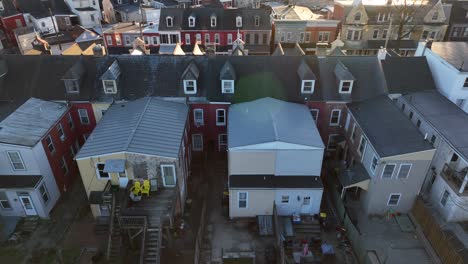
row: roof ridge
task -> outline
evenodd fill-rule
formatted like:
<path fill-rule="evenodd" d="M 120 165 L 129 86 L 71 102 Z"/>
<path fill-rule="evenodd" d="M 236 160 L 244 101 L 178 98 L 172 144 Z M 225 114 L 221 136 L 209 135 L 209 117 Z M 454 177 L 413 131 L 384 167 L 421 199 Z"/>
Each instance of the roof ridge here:
<path fill-rule="evenodd" d="M 149 106 L 150 102 L 152 99 L 152 97 L 148 97 L 148 99 L 144 108 L 140 115 L 140 116 L 134 128 L 131 132 L 131 133 L 128 138 L 128 139 L 124 148 L 125 151 L 129 149 L 128 148 L 130 144 L 133 139 L 136 132 L 143 118 L 143 117 L 147 110 Z"/>
<path fill-rule="evenodd" d="M 275 140 L 278 141 L 279 141 L 279 138 L 277 126 L 274 118 L 273 117 L 273 112 L 272 114 L 271 109 L 268 110 L 270 116 L 273 129 L 275 137 Z"/>

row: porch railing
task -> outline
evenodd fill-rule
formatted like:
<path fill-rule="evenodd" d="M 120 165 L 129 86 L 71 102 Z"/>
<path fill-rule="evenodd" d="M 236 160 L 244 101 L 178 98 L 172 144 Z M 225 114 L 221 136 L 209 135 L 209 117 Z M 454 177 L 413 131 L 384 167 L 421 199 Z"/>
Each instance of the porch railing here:
<path fill-rule="evenodd" d="M 465 188 L 468 180 L 468 168 L 463 169 L 462 171 L 458 171 L 451 165 L 447 163 L 445 163 L 443 168 L 441 172 L 441 175 L 455 186 L 455 191 L 460 194 L 462 194 L 465 192 Z"/>

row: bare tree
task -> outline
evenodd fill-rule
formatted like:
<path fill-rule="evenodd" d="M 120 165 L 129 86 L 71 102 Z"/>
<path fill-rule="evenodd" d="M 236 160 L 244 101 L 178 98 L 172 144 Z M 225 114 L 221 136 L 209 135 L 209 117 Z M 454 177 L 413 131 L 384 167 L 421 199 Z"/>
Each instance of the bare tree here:
<path fill-rule="evenodd" d="M 389 23 L 396 25 L 397 29 L 396 34 L 397 35 L 396 42 L 396 50 L 399 51 L 402 40 L 407 37 L 413 32 L 417 25 L 419 21 L 415 19 L 418 14 L 425 8 L 423 6 L 426 0 L 398 0 L 394 2 L 389 1 L 388 5 L 391 15 L 391 22 Z M 387 41 L 392 35 L 392 29 L 390 25 L 389 33 L 387 37 Z"/>

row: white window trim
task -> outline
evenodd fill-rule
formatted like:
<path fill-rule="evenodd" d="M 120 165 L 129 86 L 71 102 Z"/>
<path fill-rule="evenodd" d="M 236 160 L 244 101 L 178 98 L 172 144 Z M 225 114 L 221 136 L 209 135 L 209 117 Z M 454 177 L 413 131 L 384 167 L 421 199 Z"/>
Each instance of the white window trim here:
<path fill-rule="evenodd" d="M 52 153 L 52 154 L 56 152 L 56 150 L 55 146 L 53 142 L 53 140 L 51 136 L 52 135 L 48 135 L 46 139 L 46 143 L 47 143 L 47 139 L 51 140 L 50 141 L 50 144 L 47 144 L 47 147 L 50 153 Z M 52 145 L 53 149 L 53 151 L 50 151 L 49 145 Z"/>
<path fill-rule="evenodd" d="M 241 191 L 237 192 L 237 208 L 240 209 L 247 209 L 248 207 L 248 192 L 244 191 L 240 192 Z M 245 193 L 246 197 L 245 199 L 246 203 L 246 206 L 244 207 L 240 207 L 239 205 L 241 200 L 240 199 L 240 195 L 241 193 Z"/>
<path fill-rule="evenodd" d="M 217 19 L 216 16 L 211 16 L 210 19 L 210 23 L 211 27 L 216 27 L 217 23 Z"/>
<path fill-rule="evenodd" d="M 233 94 L 235 90 L 234 84 L 234 80 L 221 80 L 222 86 L 222 93 L 228 93 Z M 225 89 L 225 84 L 227 83 L 231 83 L 232 87 L 232 91 L 231 92 L 227 91 L 226 87 Z"/>
<path fill-rule="evenodd" d="M 242 17 L 238 16 L 236 18 L 236 27 L 242 27 Z"/>
<path fill-rule="evenodd" d="M 320 111 L 319 109 L 310 109 L 311 114 L 313 119 L 314 119 L 312 113 L 312 112 L 316 112 L 317 114 L 316 115 L 316 119 L 314 121 L 316 124 L 318 121 L 318 119 Z"/>
<path fill-rule="evenodd" d="M 2 210 L 13 210 L 13 208 L 11 203 L 6 193 L 6 191 L 1 191 L 5 194 L 6 198 L 7 199 L 0 199 L 0 201 L 6 201 L 8 203 L 9 207 L 10 208 L 5 208 L 1 202 L 0 204 L 0 208 L 1 206 Z"/>
<path fill-rule="evenodd" d="M 225 136 L 226 136 L 226 140 L 227 138 L 227 134 L 219 134 L 218 137 L 218 151 L 221 151 L 221 146 L 226 146 L 227 148 L 227 142 L 222 144 L 221 141 L 222 137 Z"/>
<path fill-rule="evenodd" d="M 96 176 L 98 180 L 111 180 L 111 176 L 108 172 L 108 176 L 110 177 L 101 177 L 100 173 L 99 172 L 98 165 L 101 164 L 105 165 L 105 163 L 103 162 L 98 162 L 95 164 Z"/>
<path fill-rule="evenodd" d="M 13 170 L 14 171 L 25 171 L 27 170 L 21 155 L 19 151 L 7 151 L 7 155 Z M 23 166 L 23 169 L 15 169 L 14 164 L 13 166 L 13 162 L 9 154 L 10 153 L 17 153 L 19 158 L 20 159 Z"/>
<path fill-rule="evenodd" d="M 204 124 L 204 113 L 203 109 L 199 108 L 196 109 L 195 108 L 193 112 L 194 124 L 198 126 L 203 126 Z M 201 112 L 201 122 L 197 122 L 196 113 L 197 112 Z"/>
<path fill-rule="evenodd" d="M 400 193 L 390 193 L 389 198 L 388 196 L 387 206 L 398 206 L 401 199 L 402 194 Z M 390 200 L 393 195 L 399 195 L 398 201 L 397 204 L 393 205 L 389 204 Z"/>
<path fill-rule="evenodd" d="M 115 80 L 102 80 L 103 87 L 105 95 L 106 94 L 115 94 L 117 93 L 116 82 Z M 106 87 L 105 82 L 111 82 L 109 81 L 113 82 L 113 87 L 114 88 Z M 112 89 L 112 92 L 108 91 L 108 89 Z"/>
<path fill-rule="evenodd" d="M 113 45 L 112 36 L 108 35 L 107 34 L 106 39 L 107 45 L 112 46 Z"/>
<path fill-rule="evenodd" d="M 442 194 L 440 201 L 439 201 L 442 207 L 445 207 L 451 195 L 449 191 L 445 189 L 444 188 L 444 192 Z M 443 198 L 444 200 L 444 194 L 447 193 L 448 193 L 447 198 L 445 199 L 445 203 L 446 204 L 442 203 Z"/>
<path fill-rule="evenodd" d="M 341 93 L 350 94 L 352 91 L 353 86 L 354 82 L 353 80 L 341 80 L 340 82 L 339 93 Z M 350 84 L 349 91 L 344 91 L 342 90 L 344 82 L 350 82 Z"/>
<path fill-rule="evenodd" d="M 196 23 L 195 17 L 191 16 L 188 18 L 189 26 L 190 27 L 195 27 L 195 23 Z"/>
<path fill-rule="evenodd" d="M 335 136 L 337 136 L 340 134 L 330 134 L 328 140 L 327 146 L 327 150 L 335 151 L 337 149 L 335 148 L 331 149 L 330 146 L 330 139 Z M 337 141 L 336 143 L 338 143 Z"/>
<path fill-rule="evenodd" d="M 357 151 L 362 157 L 367 147 L 367 139 L 363 136 L 365 135 L 361 135 L 361 137 L 359 141 L 359 145 L 358 146 Z M 366 143 L 362 152 L 361 154 L 360 148 L 362 144 L 362 140 L 364 139 Z"/>
<path fill-rule="evenodd" d="M 286 205 L 290 204 L 290 199 L 291 199 L 290 195 L 281 195 L 280 198 L 279 204 Z M 283 201 L 283 197 L 287 197 L 287 203 L 284 203 Z"/>
<path fill-rule="evenodd" d="M 197 80 L 184 80 L 183 82 L 184 86 L 184 90 L 185 94 L 196 94 L 197 92 Z M 194 86 L 194 91 L 187 91 L 187 86 L 189 82 L 193 82 Z"/>
<path fill-rule="evenodd" d="M 233 43 L 233 38 L 232 34 L 227 34 L 227 44 L 230 45 Z"/>
<path fill-rule="evenodd" d="M 121 45 L 122 43 L 121 44 L 121 39 L 119 35 L 115 35 L 116 43 L 116 45 Z"/>
<path fill-rule="evenodd" d="M 302 80 L 301 87 L 301 93 L 308 94 L 313 94 L 315 86 L 315 80 Z M 311 91 L 309 91 L 305 90 L 305 86 L 306 82 L 311 82 L 312 84 Z"/>
<path fill-rule="evenodd" d="M 195 151 L 203 151 L 203 135 L 201 134 L 193 134 L 192 137 L 192 150 Z M 194 138 L 197 136 L 200 136 L 201 148 L 196 148 L 194 144 L 194 140 L 195 142 Z"/>
<path fill-rule="evenodd" d="M 216 125 L 219 126 L 225 126 L 226 124 L 226 110 L 224 109 L 216 109 Z M 218 112 L 223 112 L 224 120 L 224 122 L 218 122 Z"/>
<path fill-rule="evenodd" d="M 161 175 L 163 182 L 163 186 L 168 187 L 175 187 L 177 184 L 177 179 L 175 165 L 171 164 L 163 164 L 165 165 L 160 165 L 161 169 Z M 174 175 L 174 180 L 175 184 L 173 185 L 166 185 L 165 180 L 163 167 L 164 168 L 166 167 L 171 167 L 173 171 Z"/>
<path fill-rule="evenodd" d="M 330 118 L 329 125 L 332 126 L 338 126 L 340 124 L 341 118 L 341 109 L 333 109 L 330 114 Z M 338 112 L 339 113 L 337 122 L 336 123 L 332 123 L 333 115 L 334 112 Z"/>
<path fill-rule="evenodd" d="M 83 124 L 90 124 L 90 121 L 87 109 L 83 108 L 79 109 L 78 108 L 78 112 L 80 119 L 80 123 Z M 87 122 L 83 122 L 82 117 L 86 117 L 88 121 Z M 80 113 L 83 112 L 79 110 L 84 110 L 84 111 L 86 114 L 86 116 L 84 116 Z"/>
<path fill-rule="evenodd" d="M 66 138 L 65 132 L 61 123 L 59 123 L 56 128 L 57 128 L 58 133 L 59 131 L 60 140 L 63 142 Z M 62 133 L 61 132 L 62 136 L 60 136 L 60 130 Z"/>
<path fill-rule="evenodd" d="M 376 171 L 378 164 L 379 166 L 378 162 L 378 159 L 376 155 L 375 154 L 371 160 L 370 167 L 369 166 L 371 173 L 372 171 L 372 173 L 374 176 Z M 372 168 L 373 164 L 374 157 L 377 161 L 376 165 L 374 169 Z"/>
<path fill-rule="evenodd" d="M 169 27 L 173 27 L 173 18 L 169 16 L 167 17 L 166 18 L 166 26 Z M 169 21 L 171 21 L 171 24 L 170 22 L 171 25 L 169 25 Z"/>
<path fill-rule="evenodd" d="M 190 35 L 191 34 L 185 34 L 185 43 L 186 45 L 190 45 L 191 44 Z"/>
<path fill-rule="evenodd" d="M 397 164 L 395 163 L 386 163 L 382 170 L 381 177 L 383 179 L 393 179 L 395 173 L 396 167 L 397 169 Z M 383 177 L 385 172 L 385 168 L 389 165 L 394 165 L 394 166 L 391 176 L 388 178 Z"/>
<path fill-rule="evenodd" d="M 70 112 L 68 114 L 67 121 L 68 126 L 69 124 L 70 129 L 74 129 L 75 126 Z"/>
<path fill-rule="evenodd" d="M 353 127 L 351 131 L 350 138 L 351 142 L 355 143 L 354 142 L 354 139 L 353 135 L 356 131 L 356 127 L 357 127 L 356 123 L 353 123 Z"/>
<path fill-rule="evenodd" d="M 44 182 L 39 186 L 38 190 L 39 190 L 40 197 L 41 195 L 41 199 L 46 205 L 48 204 L 50 200 L 50 196 L 48 191 L 47 188 L 46 184 Z M 47 200 L 46 202 L 44 199 L 44 193 L 46 194 L 48 199 Z M 42 186 L 44 190 L 44 192 L 43 194 L 40 190 Z"/>
<path fill-rule="evenodd" d="M 396 179 L 408 179 L 409 176 L 412 168 L 412 164 L 410 163 L 401 163 L 399 167 L 398 171 L 396 175 Z M 406 177 L 400 178 L 399 176 L 401 169 L 403 165 L 409 165 L 410 167 L 408 171 L 408 175 L 407 173 Z"/>

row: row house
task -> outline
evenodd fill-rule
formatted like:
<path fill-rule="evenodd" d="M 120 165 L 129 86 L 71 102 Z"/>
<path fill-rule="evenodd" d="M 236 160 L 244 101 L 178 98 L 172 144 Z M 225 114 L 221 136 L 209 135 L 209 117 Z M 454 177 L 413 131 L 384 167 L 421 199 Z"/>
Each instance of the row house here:
<path fill-rule="evenodd" d="M 159 19 L 160 8 L 176 7 L 183 6 L 182 0 L 181 1 L 165 0 L 160 1 L 138 0 L 102 0 L 103 16 L 103 20 L 108 23 L 112 24 L 118 22 L 150 22 L 157 23 Z"/>
<path fill-rule="evenodd" d="M 98 0 L 65 0 L 66 3 L 70 9 L 72 13 L 78 16 L 79 24 L 86 28 L 91 28 L 100 25 L 101 15 L 101 10 L 100 5 Z"/>
<path fill-rule="evenodd" d="M 172 45 L 179 43 L 185 50 L 192 50 L 195 43 L 197 43 L 206 49 L 210 48 L 219 53 L 226 53 L 232 46 L 235 40 L 239 37 L 245 42 L 245 49 L 249 50 L 249 54 L 269 54 L 270 50 L 271 25 L 269 16 L 269 12 L 265 9 L 233 9 L 211 8 L 190 8 L 186 9 L 172 8 L 163 8 L 161 12 L 159 24 L 160 40 L 160 45 Z"/>
<path fill-rule="evenodd" d="M 271 15 L 274 26 L 274 44 L 283 43 L 299 43 L 309 49 L 315 50 L 318 45 L 323 45 L 329 48 L 329 44 L 336 39 L 336 35 L 338 30 L 339 20 L 331 20 L 326 14 L 316 13 L 313 12 L 307 7 L 292 5 L 286 5 L 282 6 L 272 6 L 272 13 Z"/>
<path fill-rule="evenodd" d="M 466 145 L 466 137 L 459 132 L 468 129 L 468 119 L 466 114 L 459 108 L 438 92 L 434 90 L 410 93 L 397 99 L 397 105 L 401 111 L 418 129 L 425 139 L 436 148 L 436 152 L 432 161 L 430 169 L 426 174 L 426 178 L 423 190 L 428 199 L 436 210 L 443 216 L 444 220 L 449 222 L 456 221 L 466 221 L 468 218 L 467 208 L 468 204 L 468 155 Z"/>
<path fill-rule="evenodd" d="M 17 42 L 15 36 L 14 30 L 18 28 L 22 28 L 26 26 L 26 22 L 24 17 L 22 13 L 17 10 L 12 1 L 0 1 L 0 27 L 2 31 L 1 48 L 12 45 L 16 45 Z"/>
<path fill-rule="evenodd" d="M 419 43 L 416 55 L 421 56 L 425 56 L 429 64 L 429 66 L 437 88 L 441 94 L 442 94 L 468 114 L 468 46 L 466 42 L 428 42 L 426 43 Z"/>
<path fill-rule="evenodd" d="M 443 40 L 446 34 L 448 28 L 450 15 L 452 6 L 449 4 L 444 4 L 440 1 L 433 3 L 430 1 L 423 1 L 421 4 L 417 3 L 409 3 L 405 10 L 410 11 L 400 11 L 405 8 L 398 7 L 403 4 L 395 1 L 390 5 L 383 4 L 368 3 L 364 0 L 357 1 L 339 1 L 335 4 L 334 11 L 334 18 L 341 21 L 341 36 L 347 50 L 347 55 L 363 55 L 376 54 L 379 48 L 385 46 L 390 49 L 398 49 L 401 55 L 407 56 L 413 55 L 418 41 L 429 39 L 438 40 Z M 398 28 L 401 18 L 406 21 L 403 27 L 402 34 L 402 39 L 398 41 Z M 400 12 L 410 12 L 404 14 Z"/>
<path fill-rule="evenodd" d="M 159 49 L 160 43 L 160 38 L 159 33 L 158 24 L 151 23 L 148 25 L 144 26 L 138 23 L 120 23 L 116 24 L 109 29 L 104 31 L 103 35 L 107 45 L 108 51 L 111 54 L 128 54 L 129 50 L 132 49 L 134 43 L 137 38 L 139 38 L 145 42 L 144 46 L 149 49 L 153 53 L 157 53 Z"/>
<path fill-rule="evenodd" d="M 449 1 L 453 4 L 450 20 L 450 27 L 448 30 L 446 40 L 451 41 L 461 41 L 468 42 L 468 3 L 461 1 Z"/>

